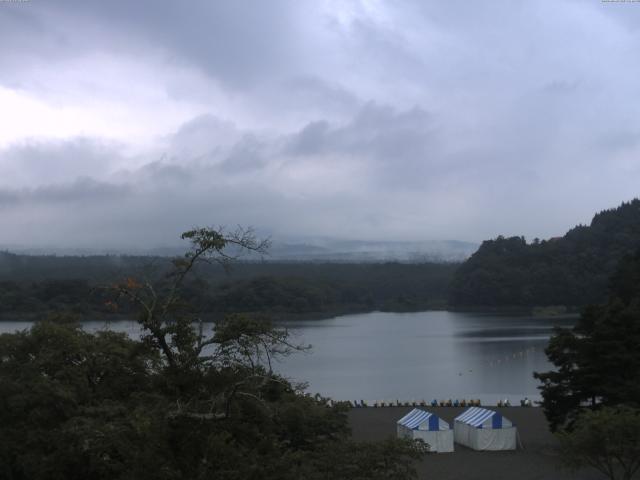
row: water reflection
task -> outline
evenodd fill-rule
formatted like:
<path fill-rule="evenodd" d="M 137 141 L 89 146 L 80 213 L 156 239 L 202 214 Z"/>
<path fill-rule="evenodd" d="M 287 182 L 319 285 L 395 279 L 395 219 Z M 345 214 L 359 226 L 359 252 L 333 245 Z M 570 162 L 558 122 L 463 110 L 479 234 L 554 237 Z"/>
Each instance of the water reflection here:
<path fill-rule="evenodd" d="M 543 371 L 551 368 L 543 351 L 555 326 L 572 326 L 574 318 L 546 318 L 503 316 L 445 312 L 390 313 L 377 312 L 363 315 L 349 315 L 321 321 L 286 323 L 282 324 L 295 332 L 302 343 L 312 343 L 313 354 L 289 359 L 279 365 L 280 370 L 294 379 L 310 381 L 310 390 L 341 399 L 390 400 L 416 400 L 436 398 L 479 398 L 486 403 L 507 397 L 513 402 L 523 397 L 538 398 L 537 383 L 532 376 L 533 371 Z"/>

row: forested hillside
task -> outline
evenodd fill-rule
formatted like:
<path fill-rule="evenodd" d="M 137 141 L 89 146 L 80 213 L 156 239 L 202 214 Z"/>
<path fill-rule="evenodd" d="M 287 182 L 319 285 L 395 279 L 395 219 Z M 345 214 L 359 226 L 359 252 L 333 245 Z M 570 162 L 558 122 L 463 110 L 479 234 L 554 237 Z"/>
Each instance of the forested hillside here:
<path fill-rule="evenodd" d="M 328 314 L 355 311 L 386 310 L 401 311 L 445 306 L 450 282 L 458 264 L 421 263 L 417 264 L 389 263 L 304 263 L 247 262 L 234 264 L 228 273 L 213 265 L 200 265 L 193 278 L 184 287 L 184 296 L 200 310 L 211 313 L 256 312 L 284 314 Z M 15 317 L 30 314 L 61 310 L 70 311 L 83 315 L 109 313 L 108 298 L 100 287 L 133 275 L 139 278 L 155 279 L 165 275 L 172 262 L 166 257 L 88 256 L 84 257 L 28 256 L 3 253 L 0 257 L 0 315 Z"/>
<path fill-rule="evenodd" d="M 485 241 L 478 250 L 457 271 L 451 284 L 450 303 L 453 307 L 474 306 L 486 307 L 521 306 L 525 307 L 558 305 L 577 306 L 600 302 L 606 298 L 609 278 L 624 255 L 632 253 L 640 247 L 640 200 L 635 199 L 614 209 L 606 210 L 596 214 L 589 226 L 579 225 L 568 232 L 563 237 L 527 243 L 523 237 L 505 238 L 501 236 L 494 240 Z"/>

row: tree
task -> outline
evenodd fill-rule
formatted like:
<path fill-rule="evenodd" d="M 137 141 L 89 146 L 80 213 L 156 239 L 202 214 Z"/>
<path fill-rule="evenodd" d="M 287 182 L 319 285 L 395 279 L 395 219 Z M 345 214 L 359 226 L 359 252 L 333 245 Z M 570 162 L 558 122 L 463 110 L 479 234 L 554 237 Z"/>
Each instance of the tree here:
<path fill-rule="evenodd" d="M 328 399 L 312 397 L 271 369 L 272 359 L 303 348 L 289 342 L 286 330 L 273 328 L 265 319 L 234 314 L 217 323 L 211 332 L 205 332 L 198 313 L 185 302 L 181 294 L 184 281 L 204 261 L 217 262 L 225 266 L 242 250 L 260 250 L 266 247 L 250 231 L 238 230 L 230 234 L 211 229 L 195 229 L 182 235 L 193 246 L 184 257 L 175 260 L 171 269 L 160 284 L 131 277 L 106 289 L 114 294 L 113 308 L 123 302 L 137 306 L 143 334 L 139 341 L 111 332 L 86 333 L 74 319 L 59 317 L 38 323 L 29 331 L 0 335 L 0 479 L 24 480 L 127 479 L 217 479 L 222 480 L 412 478 L 412 461 L 424 453 L 424 444 L 391 440 L 381 445 L 353 443 L 350 439 L 344 404 L 329 405 Z"/>
<path fill-rule="evenodd" d="M 626 407 L 615 408 L 606 407 L 596 411 L 586 411 L 580 415 L 575 424 L 573 431 L 560 433 L 562 461 L 568 468 L 577 469 L 587 466 L 595 468 L 612 480 L 631 480 L 636 472 L 640 469 L 640 410 Z"/>
<path fill-rule="evenodd" d="M 623 404 L 640 408 L 640 309 L 640 290 L 637 285 L 640 278 L 640 253 L 623 259 L 611 283 L 611 295 L 607 304 L 587 307 L 574 329 L 558 329 L 546 349 L 547 357 L 557 368 L 553 371 L 533 374 L 542 382 L 541 391 L 543 398 L 542 406 L 553 430 L 560 428 L 570 428 L 584 407 L 596 408 Z"/>
<path fill-rule="evenodd" d="M 150 431 L 145 431 L 146 420 L 136 425 L 142 418 L 151 418 L 151 413 L 143 410 L 145 403 L 150 407 L 154 402 L 154 373 L 159 371 L 159 355 L 145 345 L 112 332 L 86 333 L 70 317 L 55 317 L 34 325 L 30 331 L 0 335 L 0 474 L 0 478 L 13 479 L 115 478 L 116 471 L 133 462 L 140 450 L 132 449 L 152 440 Z"/>
<path fill-rule="evenodd" d="M 239 228 L 228 235 L 222 229 L 198 228 L 183 233 L 181 238 L 189 240 L 191 247 L 184 256 L 173 261 L 173 267 L 160 285 L 154 285 L 148 280 L 141 282 L 132 278 L 107 288 L 117 294 L 119 300 L 123 298 L 134 304 L 139 310 L 139 321 L 145 332 L 143 339 L 151 343 L 161 351 L 165 360 L 170 368 L 177 371 L 199 364 L 205 364 L 209 358 L 201 356 L 202 351 L 217 341 L 212 337 L 207 338 L 201 328 L 196 332 L 192 327 L 193 321 L 198 319 L 183 300 L 181 295 L 184 282 L 187 277 L 197 266 L 199 262 L 215 262 L 226 268 L 239 255 L 246 251 L 264 252 L 269 246 L 268 241 L 258 241 L 252 231 Z M 235 254 L 227 253 L 230 247 L 235 249 Z"/>

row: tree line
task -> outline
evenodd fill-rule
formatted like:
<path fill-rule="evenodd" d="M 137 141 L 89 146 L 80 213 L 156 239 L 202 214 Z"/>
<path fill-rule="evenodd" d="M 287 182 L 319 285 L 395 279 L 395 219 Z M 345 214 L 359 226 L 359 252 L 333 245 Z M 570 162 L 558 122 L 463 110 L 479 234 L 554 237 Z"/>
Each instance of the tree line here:
<path fill-rule="evenodd" d="M 399 311 L 443 307 L 446 303 L 449 283 L 457 265 L 432 263 L 413 264 L 393 263 L 362 264 L 322 263 L 274 263 L 235 262 L 227 271 L 206 264 L 198 265 L 183 285 L 183 296 L 203 312 L 214 314 L 258 312 L 273 314 L 324 314 L 355 311 L 386 310 Z M 127 275 L 133 275 L 153 281 L 167 274 L 171 267 L 171 259 L 159 257 L 34 257 L 4 253 L 0 258 L 0 315 L 18 316 L 58 311 L 62 310 L 83 316 L 111 313 L 103 290 L 96 287 Z M 126 305 L 122 305 L 118 313 L 126 314 L 134 312 Z"/>
<path fill-rule="evenodd" d="M 485 241 L 465 263 L 353 263 L 236 262 L 230 271 L 200 264 L 184 286 L 185 296 L 203 311 L 220 314 L 257 311 L 278 314 L 328 314 L 377 310 L 406 311 L 433 308 L 525 308 L 562 305 L 578 309 L 591 303 L 604 301 L 607 295 L 608 281 L 620 259 L 640 246 L 640 200 L 635 200 L 596 214 L 589 226 L 577 226 L 562 237 L 528 242 L 522 237 L 501 237 Z M 168 257 L 120 256 L 29 256 L 0 252 L 0 316 L 67 310 L 83 315 L 106 313 L 104 298 L 94 287 L 129 274 L 152 280 L 164 276 L 172 266 Z"/>

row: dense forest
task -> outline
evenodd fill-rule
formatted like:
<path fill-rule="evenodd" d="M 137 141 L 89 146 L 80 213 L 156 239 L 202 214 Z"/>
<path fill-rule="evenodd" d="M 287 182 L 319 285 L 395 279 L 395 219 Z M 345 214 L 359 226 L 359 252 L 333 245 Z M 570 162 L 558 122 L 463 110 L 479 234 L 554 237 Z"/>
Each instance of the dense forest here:
<path fill-rule="evenodd" d="M 624 404 L 636 408 L 640 407 L 640 298 L 640 249 L 636 254 L 624 256 L 610 280 L 610 293 L 605 303 L 586 307 L 576 325 L 570 329 L 557 329 L 546 350 L 548 356 L 555 368 L 548 372 L 535 374 L 542 384 L 540 388 L 544 399 L 542 403 L 552 428 L 570 426 L 584 406 L 596 408 L 602 405 L 614 406 Z"/>
<path fill-rule="evenodd" d="M 238 262 L 226 271 L 214 265 L 201 264 L 184 288 L 184 297 L 200 310 L 214 314 L 221 313 L 258 312 L 276 314 L 325 314 L 377 310 L 403 311 L 430 308 L 441 308 L 446 305 L 449 283 L 458 264 L 442 263 L 365 263 L 355 264 L 339 263 L 257 262 Z M 40 314 L 52 311 L 69 311 L 81 315 L 90 315 L 110 312 L 104 286 L 130 275 L 153 280 L 165 276 L 172 263 L 168 257 L 89 256 L 85 257 L 31 256 L 0 253 L 0 315 L 13 318 L 31 314 Z M 128 313 L 126 306 L 119 313 Z"/>
<path fill-rule="evenodd" d="M 450 306 L 495 307 L 515 306 L 526 307 L 559 305 L 578 307 L 605 300 L 608 289 L 608 280 L 623 257 L 636 251 L 640 245 L 640 200 L 635 199 L 614 209 L 603 211 L 595 215 L 589 227 L 581 225 L 572 229 L 562 237 L 543 240 L 535 239 L 528 244 L 523 237 L 499 238 L 483 242 L 480 248 L 457 271 L 451 284 Z"/>
<path fill-rule="evenodd" d="M 314 480 L 400 480 L 416 478 L 414 462 L 428 451 L 427 443 L 389 438 L 383 442 L 356 442 L 351 439 L 346 415 L 348 405 L 305 393 L 302 386 L 293 384 L 272 370 L 272 360 L 309 348 L 294 344 L 285 330 L 274 328 L 266 319 L 237 314 L 229 315 L 209 330 L 194 327 L 200 312 L 182 296 L 183 287 L 199 263 L 223 258 L 226 244 L 240 242 L 249 249 L 260 251 L 260 245 L 251 237 L 228 237 L 215 230 L 202 229 L 184 233 L 193 246 L 184 257 L 175 259 L 171 272 L 152 285 L 143 278 L 129 277 L 108 287 L 117 304 L 129 304 L 142 329 L 142 339 L 134 339 L 111 331 L 85 332 L 74 317 L 60 313 L 23 331 L 0 336 L 0 479 L 23 480 L 150 479 L 289 480 L 305 479 Z"/>

